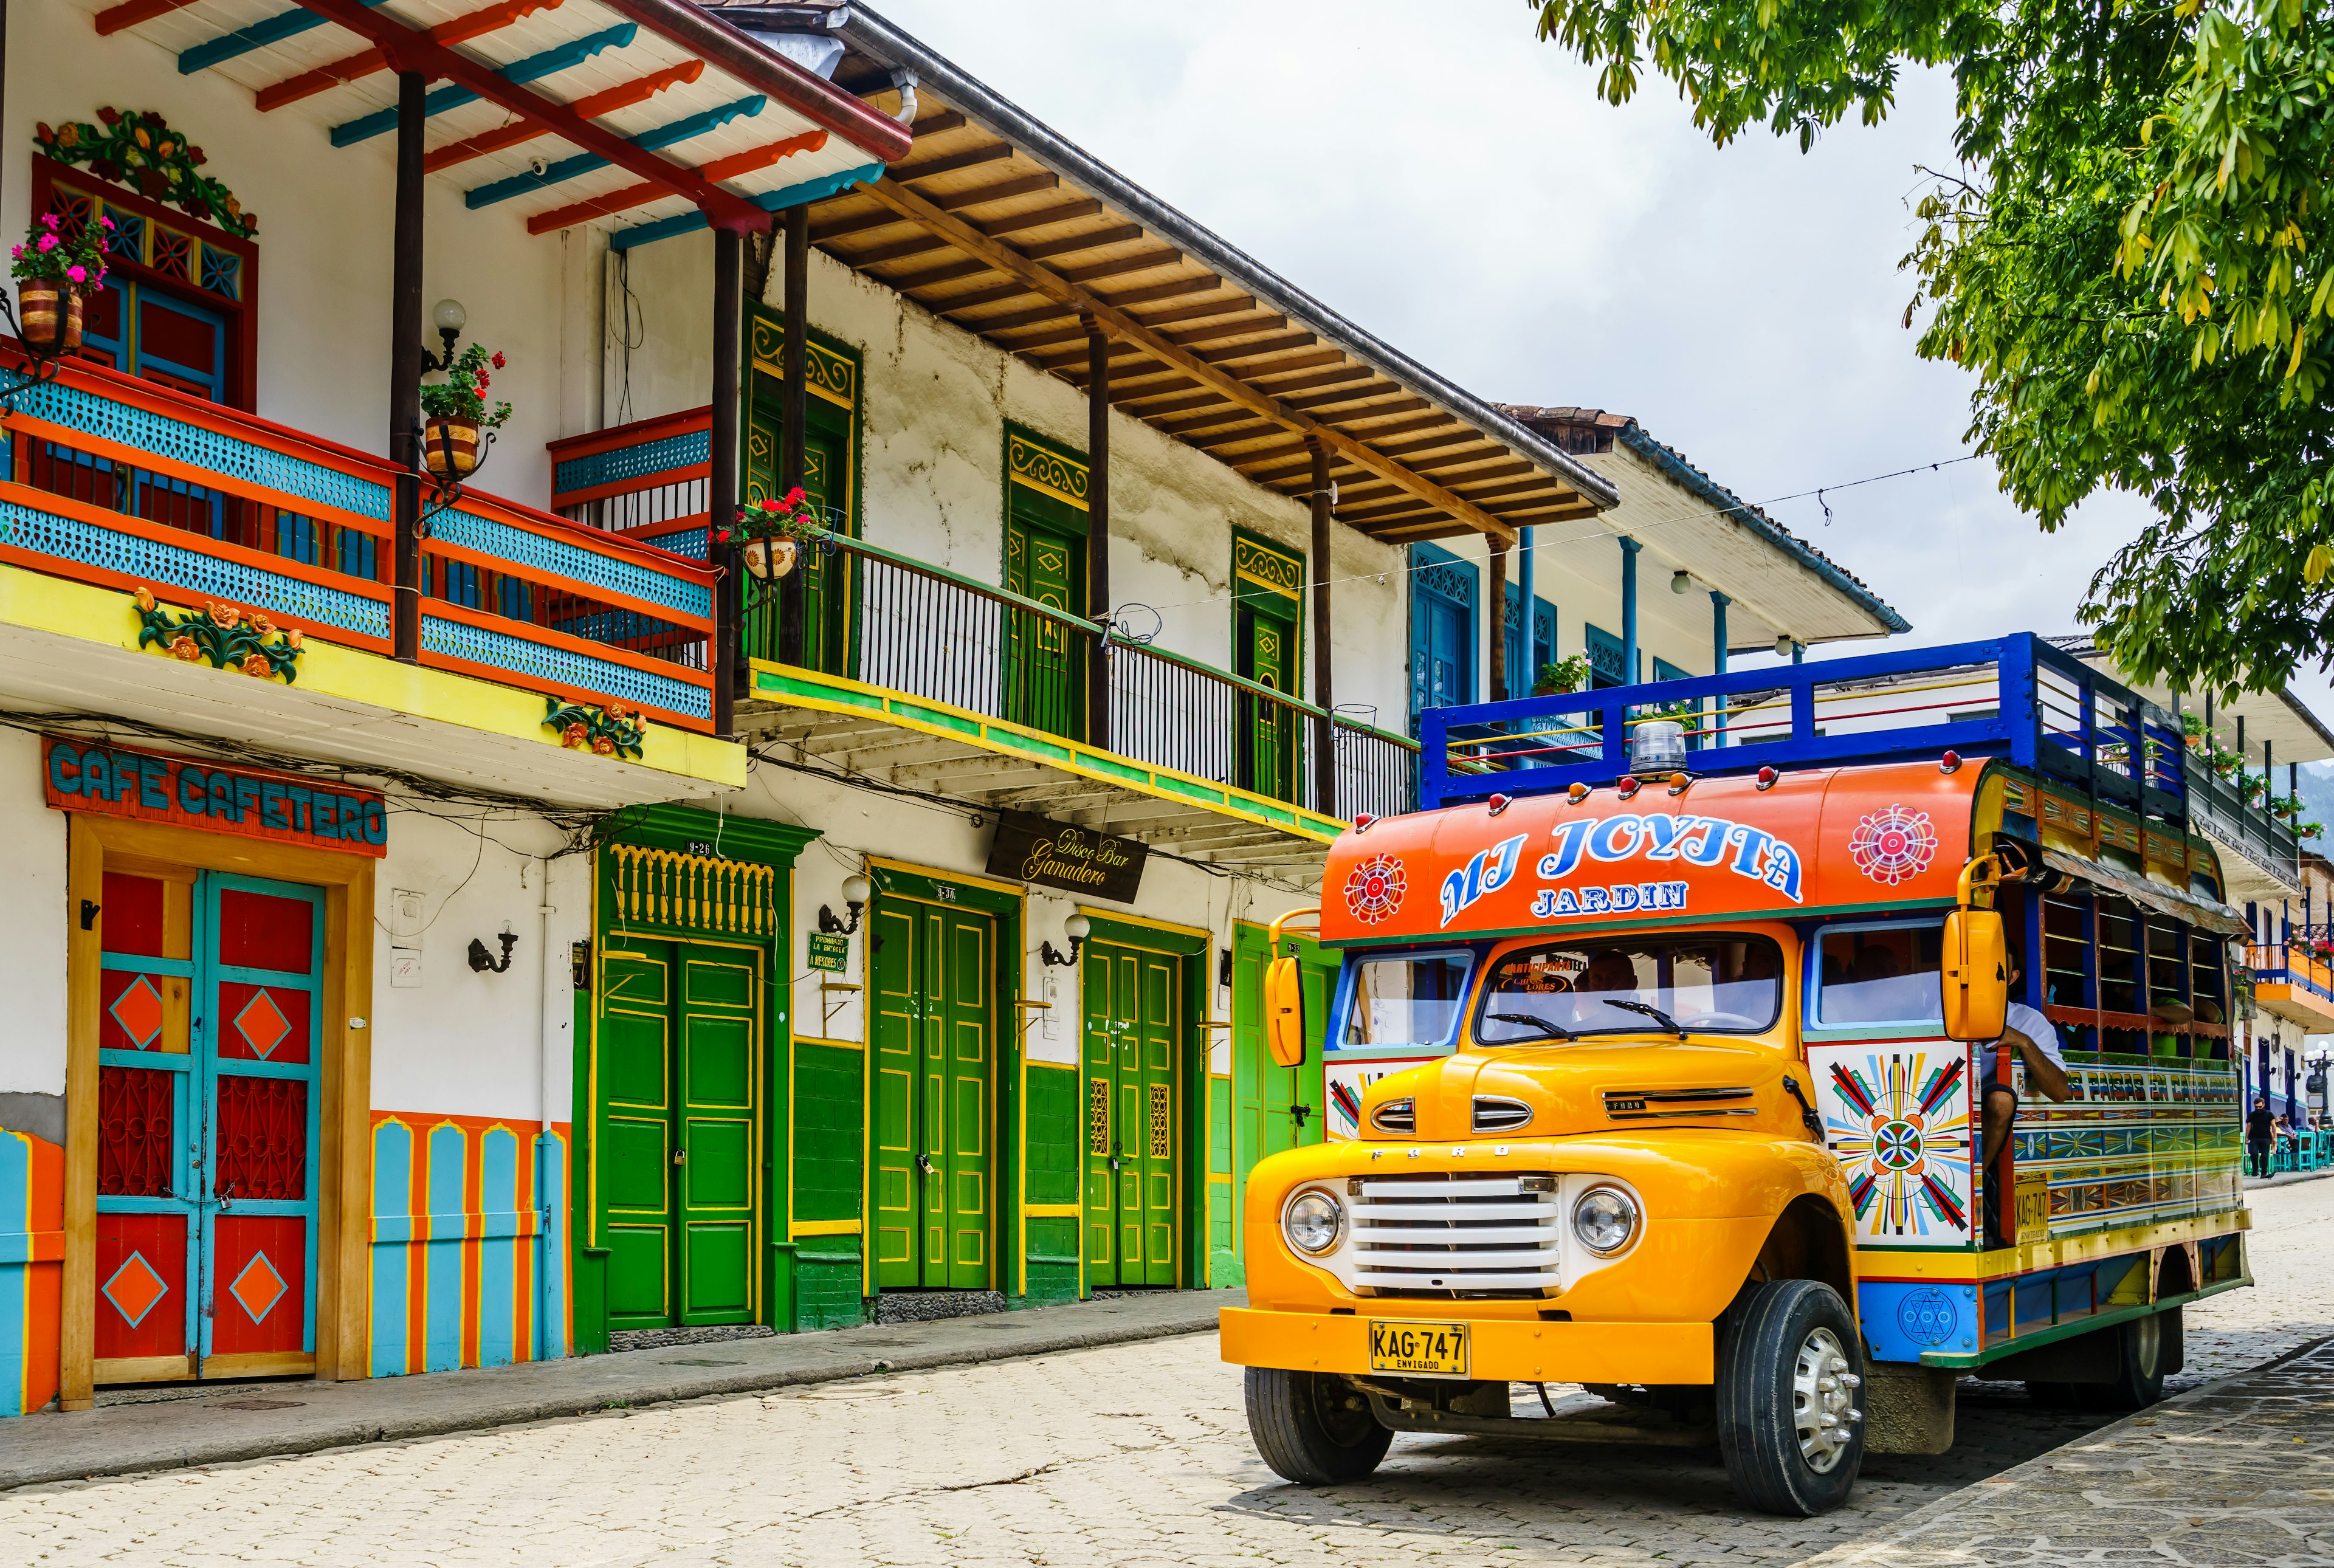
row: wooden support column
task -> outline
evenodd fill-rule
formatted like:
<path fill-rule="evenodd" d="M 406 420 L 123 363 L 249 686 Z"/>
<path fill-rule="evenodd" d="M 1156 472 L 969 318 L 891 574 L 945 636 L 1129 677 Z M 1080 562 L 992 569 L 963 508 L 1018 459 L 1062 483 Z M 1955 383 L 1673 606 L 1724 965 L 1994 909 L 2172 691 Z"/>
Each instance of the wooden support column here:
<path fill-rule="evenodd" d="M 1488 657 L 1489 686 L 1487 700 L 1498 703 L 1509 697 L 1507 666 L 1506 611 L 1509 547 L 1505 541 L 1494 538 L 1490 541 L 1489 604 L 1486 615 L 1489 640 Z"/>
<path fill-rule="evenodd" d="M 392 601 L 391 649 L 395 659 L 416 664 L 420 649 L 420 598 L 423 586 L 420 543 L 421 482 L 418 475 L 422 354 L 423 227 L 422 197 L 426 76 L 410 71 L 399 73 L 392 271 L 392 339 L 389 455 L 402 471 L 393 481 Z"/>
<path fill-rule="evenodd" d="M 805 467 L 807 401 L 807 291 L 809 263 L 809 207 L 804 203 L 784 212 L 781 378 L 782 428 L 780 440 L 778 485 L 783 494 L 802 486 Z M 805 664 L 812 650 L 806 649 L 805 633 L 807 616 L 807 572 L 799 566 L 780 582 L 779 661 L 797 667 Z"/>
<path fill-rule="evenodd" d="M 1332 520 L 1330 488 L 1330 456 L 1327 447 L 1317 439 L 1310 442 L 1312 474 L 1310 496 L 1311 563 L 1313 577 L 1313 702 L 1326 716 L 1314 720 L 1316 809 L 1327 815 L 1336 814 L 1335 729 L 1329 715 L 1334 712 L 1332 669 L 1332 622 L 1330 541 Z"/>
<path fill-rule="evenodd" d="M 709 492 L 709 527 L 716 535 L 732 531 L 738 510 L 741 409 L 739 368 L 743 236 L 729 228 L 714 229 L 714 284 L 711 410 Z M 734 705 L 740 688 L 738 624 L 748 584 L 740 573 L 742 553 L 733 537 L 716 547 L 712 560 L 719 572 L 712 658 L 714 726 L 718 736 L 735 736 Z"/>
<path fill-rule="evenodd" d="M 1090 314 L 1085 318 L 1088 355 L 1088 517 L 1086 615 L 1098 620 L 1111 612 L 1109 501 L 1109 340 Z M 1105 640 L 1097 638 L 1090 642 L 1086 681 L 1086 738 L 1090 744 L 1106 747 L 1111 746 L 1109 664 Z"/>

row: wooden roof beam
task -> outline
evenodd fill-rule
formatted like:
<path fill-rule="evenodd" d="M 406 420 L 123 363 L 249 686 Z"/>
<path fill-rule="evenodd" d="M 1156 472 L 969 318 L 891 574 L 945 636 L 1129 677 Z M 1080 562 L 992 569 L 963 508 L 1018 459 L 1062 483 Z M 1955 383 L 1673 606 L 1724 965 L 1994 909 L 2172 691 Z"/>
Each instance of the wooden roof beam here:
<path fill-rule="evenodd" d="M 1191 351 L 1176 346 L 1131 316 L 1085 290 L 1077 278 L 1053 271 L 990 237 L 887 176 L 869 189 L 875 198 L 944 234 L 968 254 L 982 255 L 999 269 L 1048 298 L 1091 312 L 1105 331 L 1141 342 L 1153 355 L 1201 384 L 1223 392 L 1231 400 L 1300 435 L 1318 438 L 1329 449 L 1407 489 L 1494 539 L 1513 543 L 1514 531 L 1497 517 L 1348 436 L 1278 401 Z"/>
<path fill-rule="evenodd" d="M 1110 296 L 1109 303 L 1122 309 L 1158 300 L 1209 292 L 1222 286 L 1220 279 L 1211 274 L 1130 290 Z M 1027 325 L 1077 319 L 1079 313 L 1075 306 L 1051 302 L 1042 305 L 965 324 L 971 330 L 985 333 L 1008 331 Z M 944 304 L 942 313 L 960 307 Z M 1078 335 L 1083 338 L 1084 330 L 1081 326 Z"/>
<path fill-rule="evenodd" d="M 913 181 L 931 178 L 990 162 L 1010 159 L 1014 150 L 1008 143 L 996 142 L 899 166 L 892 171 L 892 178 L 904 181 Z"/>

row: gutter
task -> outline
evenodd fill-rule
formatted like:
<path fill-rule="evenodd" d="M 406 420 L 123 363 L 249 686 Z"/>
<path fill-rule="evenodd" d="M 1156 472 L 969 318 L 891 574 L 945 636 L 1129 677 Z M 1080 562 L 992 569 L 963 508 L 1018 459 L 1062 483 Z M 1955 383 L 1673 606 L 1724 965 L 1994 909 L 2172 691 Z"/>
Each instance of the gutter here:
<path fill-rule="evenodd" d="M 914 71 L 923 84 L 993 128 L 1026 157 L 1125 213 L 1180 250 L 1336 348 L 1386 373 L 1561 479 L 1602 509 L 1619 505 L 1619 494 L 1608 479 L 1492 407 L 1383 342 L 1089 155 L 867 8 L 856 3 L 841 31 L 856 48 L 884 63 Z"/>
<path fill-rule="evenodd" d="M 1674 452 L 1651 436 L 1634 419 L 1618 433 L 1619 440 L 1682 486 L 1721 509 L 1721 515 L 1736 522 L 1808 570 L 1873 617 L 1892 635 L 1910 632 L 1911 625 L 1876 594 L 1740 498 L 1679 457 Z M 2334 737 L 2329 737 L 2329 748 L 2334 748 Z"/>
<path fill-rule="evenodd" d="M 602 0 L 611 9 L 690 50 L 748 85 L 781 101 L 886 163 L 897 161 L 908 153 L 913 138 L 905 127 L 755 40 L 742 29 L 714 21 L 685 0 Z"/>

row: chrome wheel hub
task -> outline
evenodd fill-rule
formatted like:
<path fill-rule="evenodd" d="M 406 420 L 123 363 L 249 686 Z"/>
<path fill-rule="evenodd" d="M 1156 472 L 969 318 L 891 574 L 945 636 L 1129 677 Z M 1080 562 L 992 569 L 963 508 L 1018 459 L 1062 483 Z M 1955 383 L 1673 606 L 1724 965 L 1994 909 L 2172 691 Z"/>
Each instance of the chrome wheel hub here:
<path fill-rule="evenodd" d="M 1791 1396 L 1794 1423 L 1802 1457 L 1811 1469 L 1819 1474 L 1830 1472 L 1847 1454 L 1864 1413 L 1853 1402 L 1861 1379 L 1853 1373 L 1839 1340 L 1828 1328 L 1811 1329 L 1799 1350 L 1793 1370 Z"/>

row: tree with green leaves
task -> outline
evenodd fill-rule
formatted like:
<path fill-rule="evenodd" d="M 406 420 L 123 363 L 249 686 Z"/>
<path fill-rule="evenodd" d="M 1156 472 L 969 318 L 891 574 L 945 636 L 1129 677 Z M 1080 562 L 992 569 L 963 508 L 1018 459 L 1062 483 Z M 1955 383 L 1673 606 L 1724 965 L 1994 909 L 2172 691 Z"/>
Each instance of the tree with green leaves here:
<path fill-rule="evenodd" d="M 1598 91 L 1615 105 L 1635 94 L 1644 65 L 1676 82 L 1701 127 L 1720 146 L 1760 124 L 1811 149 L 1819 132 L 1854 112 L 1868 126 L 1886 115 L 1906 65 L 1948 70 L 1956 87 L 1955 171 L 1934 171 L 1917 207 L 1923 228 L 1905 265 L 1917 281 L 1905 320 L 1924 358 L 1954 361 L 1976 377 L 1970 439 L 1996 461 L 2004 490 L 2047 531 L 2104 488 L 2140 494 L 2154 509 L 2146 529 L 2096 573 L 2078 613 L 2127 672 L 2192 692 L 2278 687 L 2300 660 L 2334 661 L 2334 416 L 2326 406 L 2334 315 L 2334 23 L 2291 0 L 2257 0 L 2253 10 L 2208 10 L 2200 2 L 1978 0 L 1532 0 L 1540 34 L 1600 68 Z"/>

